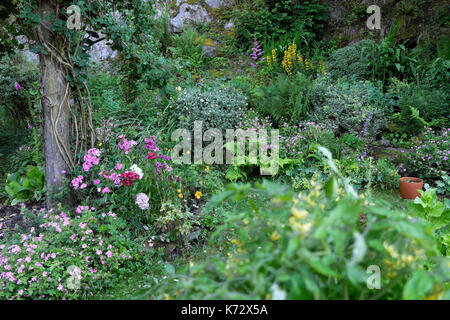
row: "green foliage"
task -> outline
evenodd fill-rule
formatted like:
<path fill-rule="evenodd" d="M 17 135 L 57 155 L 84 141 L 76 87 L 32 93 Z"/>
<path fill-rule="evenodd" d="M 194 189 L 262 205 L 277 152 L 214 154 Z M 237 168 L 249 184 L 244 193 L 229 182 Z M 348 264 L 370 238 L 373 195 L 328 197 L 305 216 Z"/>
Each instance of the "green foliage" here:
<path fill-rule="evenodd" d="M 325 150 L 328 164 L 333 174 L 325 185 L 314 185 L 311 191 L 297 194 L 288 188 L 265 181 L 254 185 L 246 184 L 231 184 L 226 191 L 211 200 L 218 205 L 225 200 L 237 201 L 246 200 L 249 204 L 248 209 L 240 209 L 226 215 L 224 224 L 211 239 L 211 243 L 226 241 L 232 246 L 230 252 L 213 254 L 203 262 L 188 265 L 154 286 L 148 296 L 154 298 L 197 299 L 208 297 L 214 299 L 408 299 L 431 297 L 447 297 L 449 293 L 447 260 L 439 254 L 437 244 L 426 222 L 410 220 L 404 212 L 392 210 L 386 202 L 371 204 L 356 193 L 339 172 L 331 159 L 331 154 Z M 380 290 L 370 290 L 367 285 L 370 274 L 367 268 L 372 265 L 378 265 L 383 271 L 380 275 Z M 259 196 L 270 198 L 266 205 L 257 205 L 254 199 Z M 178 280 L 174 286 L 174 279 Z"/>
<path fill-rule="evenodd" d="M 395 44 L 395 37 L 398 31 L 400 24 L 398 24 L 393 28 L 392 28 L 388 36 L 381 41 L 381 43 L 377 43 L 373 42 L 366 45 L 362 51 L 367 60 L 372 73 L 372 78 L 383 81 L 385 84 L 391 77 L 396 77 L 400 79 L 403 79 L 414 74 L 417 66 L 417 61 L 410 53 L 403 44 Z"/>
<path fill-rule="evenodd" d="M 447 174 L 443 174 L 441 178 L 443 180 L 440 180 L 436 181 L 436 192 L 439 194 L 446 196 L 446 195 L 450 195 L 450 178 Z"/>
<path fill-rule="evenodd" d="M 375 138 L 380 129 L 386 127 L 386 121 L 382 107 L 377 100 L 373 98 L 373 90 L 378 88 L 369 82 L 355 81 L 357 82 L 349 82 L 341 80 L 334 84 L 325 78 L 319 78 L 314 85 L 311 96 L 312 104 L 314 108 L 310 118 L 316 121 L 325 123 L 330 127 L 339 132 L 346 132 L 356 134 L 360 134 L 365 130 L 365 136 Z"/>
<path fill-rule="evenodd" d="M 0 92 L 2 92 L 2 98 L 0 104 L 0 120 L 1 122 L 5 121 L 5 117 L 11 121 L 16 125 L 24 125 L 31 117 L 31 110 L 33 106 L 34 100 L 33 96 L 29 94 L 29 89 L 34 89 L 33 84 L 37 81 L 38 73 L 36 66 L 26 60 L 25 56 L 19 53 L 15 53 L 15 54 L 3 56 L 0 61 Z M 15 87 L 15 82 L 19 83 L 22 89 L 18 90 Z"/>
<path fill-rule="evenodd" d="M 450 95 L 448 90 L 440 89 L 430 89 L 423 86 L 411 85 L 403 88 L 399 95 L 398 105 L 400 110 L 400 116 L 401 130 L 408 133 L 416 134 L 422 131 L 424 125 L 439 128 L 445 128 L 450 127 L 450 107 L 449 103 L 450 99 Z"/>
<path fill-rule="evenodd" d="M 421 138 L 421 142 L 418 146 L 414 146 L 408 156 L 408 171 L 423 179 L 440 179 L 442 174 L 447 174 L 450 167 L 449 153 L 450 147 L 450 143 L 448 139 L 449 128 L 445 128 L 440 131 L 436 131 L 431 128 L 426 128 Z"/>
<path fill-rule="evenodd" d="M 406 133 L 396 132 L 391 132 L 382 137 L 388 140 L 389 141 L 391 145 L 398 147 L 410 147 L 411 144 L 410 144 L 408 135 Z"/>
<path fill-rule="evenodd" d="M 120 77 L 114 75 L 107 71 L 103 71 L 97 72 L 93 71 L 88 73 L 88 85 L 90 89 L 92 106 L 93 106 L 93 118 L 95 125 L 98 125 L 103 118 L 106 113 L 109 117 L 120 116 L 123 112 L 123 100 L 120 88 Z"/>
<path fill-rule="evenodd" d="M 26 202 L 32 199 L 35 200 L 40 200 L 43 195 L 44 187 L 44 175 L 41 168 L 34 166 L 27 166 L 25 175 L 23 176 L 19 173 L 8 174 L 6 183 L 5 190 L 8 194 L 11 200 L 11 204 L 14 205 L 21 202 Z"/>
<path fill-rule="evenodd" d="M 327 71 L 334 80 L 343 77 L 349 77 L 354 76 L 358 80 L 365 80 L 370 78 L 371 74 L 371 70 L 368 65 L 369 59 L 361 53 L 363 48 L 374 44 L 373 40 L 363 40 L 349 46 L 338 49 L 331 53 L 326 64 L 327 68 Z"/>
<path fill-rule="evenodd" d="M 401 0 L 396 6 L 396 11 L 397 9 L 398 13 L 403 15 L 413 17 L 411 18 L 416 19 L 422 16 L 423 16 L 423 10 L 420 9 L 425 5 L 425 4 L 423 0 Z"/>
<path fill-rule="evenodd" d="M 172 46 L 168 48 L 172 54 L 174 58 L 179 58 L 184 66 L 185 65 L 192 72 L 198 72 L 202 67 L 205 59 L 205 55 L 202 49 L 204 45 L 206 40 L 204 35 L 200 36 L 198 32 L 187 27 L 182 33 L 178 35 L 176 34 L 172 36 Z"/>
<path fill-rule="evenodd" d="M 230 86 L 222 86 L 217 83 L 207 87 L 203 90 L 198 87 L 187 88 L 181 91 L 171 107 L 169 107 L 170 116 L 178 118 L 179 128 L 193 129 L 194 121 L 202 121 L 203 129 L 212 128 L 216 128 L 221 130 L 234 129 L 239 120 L 239 116 L 247 106 L 246 97 Z"/>
<path fill-rule="evenodd" d="M 448 241 L 450 237 L 450 231 L 449 227 L 450 221 L 450 208 L 438 200 L 436 192 L 436 189 L 430 189 L 430 188 L 425 191 L 418 190 L 420 197 L 415 198 L 413 202 L 409 202 L 408 205 L 409 210 L 413 215 L 421 218 L 429 222 L 441 244 L 441 251 L 443 255 L 448 255 L 450 252 L 450 247 Z"/>
<path fill-rule="evenodd" d="M 280 123 L 283 119 L 297 122 L 304 119 L 308 115 L 310 108 L 310 97 L 312 86 L 311 81 L 302 73 L 298 73 L 293 77 L 281 74 L 271 81 L 267 87 L 258 87 L 253 91 L 253 95 L 251 101 L 257 111 L 264 115 L 270 116 L 276 123 Z"/>
<path fill-rule="evenodd" d="M 301 34 L 304 40 L 309 43 L 317 37 L 324 29 L 327 19 L 328 13 L 328 9 L 324 4 L 319 1 L 314 0 L 308 1 L 298 1 L 284 0 L 280 1 L 266 0 L 258 0 L 254 1 L 244 1 L 242 5 L 237 8 L 233 11 L 233 17 L 236 27 L 236 35 L 238 42 L 243 49 L 247 50 L 247 44 L 252 42 L 254 35 L 261 39 L 277 39 L 285 34 L 291 34 L 290 39 L 294 36 L 296 32 Z"/>

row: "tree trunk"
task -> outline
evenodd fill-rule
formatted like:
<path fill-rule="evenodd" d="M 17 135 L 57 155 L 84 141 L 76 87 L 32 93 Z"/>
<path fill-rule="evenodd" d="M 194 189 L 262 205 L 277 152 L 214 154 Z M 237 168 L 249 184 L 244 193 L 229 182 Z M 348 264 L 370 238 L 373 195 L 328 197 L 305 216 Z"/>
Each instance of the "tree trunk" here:
<path fill-rule="evenodd" d="M 41 40 L 48 44 L 55 52 L 46 54 L 40 54 L 41 74 L 40 82 L 43 96 L 42 101 L 44 120 L 44 147 L 46 184 L 48 192 L 47 205 L 50 208 L 56 205 L 57 200 L 61 201 L 64 205 L 71 205 L 71 200 L 70 193 L 66 194 L 63 198 L 56 199 L 55 194 L 61 191 L 65 187 L 62 182 L 63 170 L 69 172 L 70 141 L 69 132 L 69 93 L 70 89 L 65 76 L 66 72 L 64 65 L 60 63 L 55 55 L 61 46 L 58 40 L 52 32 L 49 19 L 52 14 L 54 15 L 56 11 L 56 7 L 48 0 L 42 0 L 40 12 L 42 18 L 40 28 Z"/>

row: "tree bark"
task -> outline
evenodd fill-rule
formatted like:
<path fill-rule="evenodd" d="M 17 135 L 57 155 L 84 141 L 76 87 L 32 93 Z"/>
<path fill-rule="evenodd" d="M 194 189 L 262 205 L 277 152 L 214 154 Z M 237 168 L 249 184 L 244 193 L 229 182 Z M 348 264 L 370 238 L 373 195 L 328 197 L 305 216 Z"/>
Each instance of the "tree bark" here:
<path fill-rule="evenodd" d="M 46 54 L 40 53 L 41 76 L 40 81 L 42 93 L 42 104 L 44 119 L 44 147 L 46 184 L 48 192 L 47 203 L 48 208 L 55 206 L 57 201 L 61 201 L 65 205 L 72 205 L 72 200 L 69 192 L 63 198 L 56 199 L 55 194 L 61 191 L 65 187 L 62 180 L 63 174 L 63 170 L 69 172 L 70 143 L 69 128 L 69 105 L 70 89 L 66 77 L 66 71 L 64 65 L 58 61 L 56 54 L 63 51 L 57 37 L 51 31 L 50 16 L 56 12 L 56 6 L 48 0 L 42 0 L 40 9 L 41 19 L 41 23 L 39 27 L 40 40 L 48 44 L 53 51 Z"/>

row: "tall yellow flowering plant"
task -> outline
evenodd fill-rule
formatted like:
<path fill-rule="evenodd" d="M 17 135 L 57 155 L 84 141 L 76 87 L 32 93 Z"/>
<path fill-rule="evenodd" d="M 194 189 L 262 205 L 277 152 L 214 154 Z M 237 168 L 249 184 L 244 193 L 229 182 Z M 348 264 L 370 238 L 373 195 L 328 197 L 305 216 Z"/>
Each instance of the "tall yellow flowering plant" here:
<path fill-rule="evenodd" d="M 313 72 L 316 71 L 321 73 L 325 75 L 327 74 L 326 69 L 324 63 L 320 60 L 316 65 L 308 58 L 304 58 L 301 54 L 297 52 L 297 45 L 293 42 L 283 53 L 283 58 L 281 63 L 281 67 L 284 72 L 286 72 L 289 76 L 293 75 L 295 71 Z M 273 70 L 278 68 L 277 61 L 277 50 L 273 48 L 272 52 L 272 56 L 268 55 L 266 59 L 268 67 Z"/>

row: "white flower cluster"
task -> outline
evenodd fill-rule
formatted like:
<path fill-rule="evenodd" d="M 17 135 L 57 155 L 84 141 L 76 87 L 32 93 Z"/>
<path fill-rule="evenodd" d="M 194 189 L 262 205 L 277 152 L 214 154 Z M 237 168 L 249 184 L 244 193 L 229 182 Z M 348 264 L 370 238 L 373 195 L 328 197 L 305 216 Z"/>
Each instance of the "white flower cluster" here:
<path fill-rule="evenodd" d="M 130 167 L 130 171 L 131 171 L 139 175 L 139 179 L 143 179 L 142 178 L 144 174 L 143 175 L 143 170 L 140 168 L 135 164 L 134 164 Z"/>
<path fill-rule="evenodd" d="M 142 193 L 139 193 L 136 197 L 136 202 L 135 202 L 141 210 L 147 210 L 149 207 L 149 198 L 146 194 Z"/>

